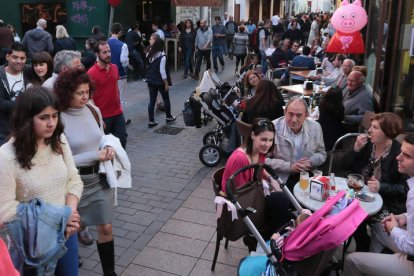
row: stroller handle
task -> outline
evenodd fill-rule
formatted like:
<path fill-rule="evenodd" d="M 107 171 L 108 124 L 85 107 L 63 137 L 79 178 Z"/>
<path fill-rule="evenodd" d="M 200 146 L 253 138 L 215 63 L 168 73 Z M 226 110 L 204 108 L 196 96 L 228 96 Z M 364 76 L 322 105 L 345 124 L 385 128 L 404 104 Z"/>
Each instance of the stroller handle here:
<path fill-rule="evenodd" d="M 274 170 L 273 168 L 266 164 L 261 164 L 257 163 L 255 164 L 251 164 L 241 168 L 231 175 L 227 181 L 226 182 L 226 191 L 228 199 L 234 204 L 236 203 L 236 199 L 232 189 L 233 186 L 234 188 L 234 178 L 241 173 L 247 170 L 252 169 L 263 169 L 270 174 L 270 176 L 274 178 L 278 183 L 283 191 L 288 197 L 290 201 L 297 211 L 301 212 L 303 208 L 300 205 L 292 194 L 280 178 Z"/>

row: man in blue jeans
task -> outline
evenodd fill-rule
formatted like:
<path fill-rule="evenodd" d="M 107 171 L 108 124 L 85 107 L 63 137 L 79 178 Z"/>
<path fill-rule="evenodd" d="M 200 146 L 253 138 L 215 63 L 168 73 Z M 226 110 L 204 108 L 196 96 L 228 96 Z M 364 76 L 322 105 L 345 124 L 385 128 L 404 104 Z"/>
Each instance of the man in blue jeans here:
<path fill-rule="evenodd" d="M 213 63 L 214 69 L 216 73 L 218 72 L 218 68 L 217 59 L 218 58 L 222 67 L 222 70 L 224 70 L 224 63 L 223 54 L 226 43 L 226 30 L 222 23 L 221 24 L 221 20 L 220 16 L 216 16 L 215 19 L 216 24 L 212 27 L 213 37 L 212 55 L 213 59 Z"/>

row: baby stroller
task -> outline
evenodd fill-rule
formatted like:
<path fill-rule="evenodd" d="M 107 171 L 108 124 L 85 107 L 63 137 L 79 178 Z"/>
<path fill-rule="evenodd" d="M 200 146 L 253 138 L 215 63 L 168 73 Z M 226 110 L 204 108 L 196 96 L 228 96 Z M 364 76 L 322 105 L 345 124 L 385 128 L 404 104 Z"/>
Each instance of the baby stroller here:
<path fill-rule="evenodd" d="M 270 275 L 320 275 L 332 258 L 337 246 L 349 238 L 361 222 L 367 217 L 367 213 L 360 207 L 358 201 L 354 200 L 338 213 L 331 213 L 337 203 L 344 198 L 345 192 L 342 191 L 335 196 L 329 199 L 325 205 L 296 227 L 285 239 L 282 247 L 278 247 L 273 240 L 268 247 L 255 225 L 263 225 L 263 212 L 257 212 L 248 206 L 242 207 L 241 203 L 260 207 L 260 198 L 251 199 L 246 201 L 247 190 L 263 191 L 263 187 L 258 180 L 235 189 L 234 180 L 237 175 L 251 169 L 260 170 L 266 170 L 278 183 L 297 211 L 301 212 L 302 208 L 281 180 L 268 165 L 253 164 L 237 170 L 228 180 L 226 184 L 227 200 L 231 202 L 226 204 L 235 206 L 238 215 L 245 223 L 244 230 L 239 220 L 232 221 L 230 207 L 222 209 L 222 216 L 218 219 L 217 230 L 217 235 L 230 240 L 235 240 L 242 235 L 252 233 L 265 253 L 263 258 L 257 258 L 263 263 L 261 267 L 265 268 L 258 274 L 251 273 L 243 274 L 247 269 L 240 269 L 246 262 L 252 260 L 247 258 L 240 262 L 239 275 Z M 212 269 L 214 271 L 215 256 Z M 238 232 L 238 237 L 232 234 Z M 218 252 L 218 247 L 216 247 L 216 255 Z"/>
<path fill-rule="evenodd" d="M 190 99 L 193 107 L 198 104 L 200 111 L 196 112 L 193 108 L 193 113 L 199 114 L 200 117 L 202 114 L 204 123 L 206 117 L 214 118 L 218 124 L 213 130 L 205 134 L 203 138 L 203 146 L 200 150 L 199 155 L 200 161 L 206 166 L 213 167 L 220 163 L 223 157 L 231 154 L 241 143 L 240 135 L 238 134 L 237 127 L 235 123 L 238 113 L 236 106 L 240 100 L 239 87 L 242 81 L 242 76 L 232 87 L 227 83 L 222 83 L 216 73 L 211 69 L 204 72 L 203 76 L 195 92 Z"/>

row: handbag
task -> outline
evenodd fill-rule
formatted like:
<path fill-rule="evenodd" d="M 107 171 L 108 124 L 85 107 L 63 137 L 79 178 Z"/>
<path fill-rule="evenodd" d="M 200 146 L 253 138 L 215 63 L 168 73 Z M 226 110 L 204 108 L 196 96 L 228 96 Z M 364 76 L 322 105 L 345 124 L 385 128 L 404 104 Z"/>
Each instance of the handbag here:
<path fill-rule="evenodd" d="M 249 215 L 249 217 L 255 226 L 259 231 L 265 228 L 265 199 L 263 185 L 261 179 L 261 169 L 259 171 L 253 180 L 240 187 L 236 188 L 232 187 L 237 201 L 242 207 L 246 208 L 250 207 L 256 210 L 256 212 Z M 232 213 L 228 209 L 223 207 L 222 215 L 217 220 L 217 233 L 231 241 L 235 241 L 248 234 L 250 234 L 250 231 L 244 221 L 240 217 L 233 221 L 232 218 Z"/>

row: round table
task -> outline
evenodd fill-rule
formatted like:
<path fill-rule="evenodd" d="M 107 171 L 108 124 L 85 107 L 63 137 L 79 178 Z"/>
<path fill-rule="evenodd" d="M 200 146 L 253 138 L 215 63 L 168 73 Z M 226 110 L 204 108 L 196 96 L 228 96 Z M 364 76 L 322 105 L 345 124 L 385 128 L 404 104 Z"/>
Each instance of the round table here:
<path fill-rule="evenodd" d="M 303 190 L 299 186 L 298 182 L 294 187 L 293 193 L 295 197 L 301 205 L 310 210 L 313 211 L 319 210 L 327 201 L 318 201 L 311 198 L 307 195 L 303 195 Z M 375 214 L 380 211 L 383 204 L 382 197 L 377 193 L 371 193 L 375 196 L 375 200 L 371 202 L 360 201 L 360 205 L 370 216 Z M 341 177 L 335 177 L 336 187 L 336 191 L 349 190 L 349 189 L 346 183 L 346 179 Z M 368 186 L 364 185 L 363 191 L 368 191 Z"/>

